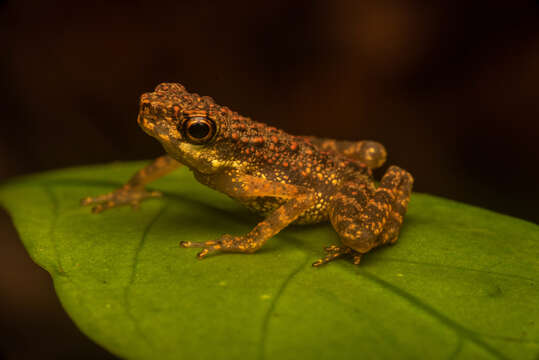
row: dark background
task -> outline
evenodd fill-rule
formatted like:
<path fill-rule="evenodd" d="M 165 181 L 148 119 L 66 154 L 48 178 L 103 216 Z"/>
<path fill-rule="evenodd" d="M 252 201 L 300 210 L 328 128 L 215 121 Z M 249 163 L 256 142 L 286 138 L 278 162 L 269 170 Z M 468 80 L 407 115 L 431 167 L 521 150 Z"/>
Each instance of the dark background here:
<path fill-rule="evenodd" d="M 163 152 L 158 143 L 143 133 L 136 124 L 139 96 L 161 82 L 180 82 L 192 91 L 211 96 L 220 104 L 293 133 L 348 139 L 375 139 L 387 145 L 390 163 L 402 166 L 415 175 L 415 190 L 455 199 L 538 223 L 539 182 L 539 6 L 535 2 L 366 0 L 362 1 L 194 1 L 58 2 L 20 0 L 0 3 L 0 96 L 1 102 L 0 179 L 61 167 L 155 157 Z M 6 213 L 0 213 L 0 358 L 13 359 L 54 358 L 112 358 L 80 334 L 58 304 L 48 276 L 29 260 Z"/>

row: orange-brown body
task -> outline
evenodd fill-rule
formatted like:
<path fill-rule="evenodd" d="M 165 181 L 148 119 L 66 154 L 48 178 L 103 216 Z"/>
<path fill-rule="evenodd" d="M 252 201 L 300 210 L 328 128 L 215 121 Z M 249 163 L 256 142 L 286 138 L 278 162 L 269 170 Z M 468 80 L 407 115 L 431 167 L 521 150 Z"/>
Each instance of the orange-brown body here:
<path fill-rule="evenodd" d="M 145 198 L 159 196 L 158 192 L 146 192 L 144 185 L 184 164 L 189 167 L 198 181 L 231 197 L 266 218 L 245 236 L 225 235 L 216 241 L 198 242 L 182 242 L 183 247 L 202 247 L 201 258 L 214 251 L 255 252 L 270 238 L 291 223 L 307 224 L 330 220 L 345 246 L 333 246 L 326 248 L 328 255 L 312 265 L 319 265 L 340 256 L 352 256 L 357 264 L 362 254 L 377 246 L 395 242 L 409 201 L 413 180 L 409 173 L 395 166 L 390 167 L 382 179 L 380 186 L 376 188 L 371 176 L 371 169 L 382 165 L 386 157 L 385 149 L 381 144 L 371 141 L 349 142 L 290 135 L 283 131 L 252 120 L 215 103 L 211 98 L 188 93 L 181 84 L 160 84 L 153 92 L 142 95 L 138 122 L 144 131 L 160 141 L 167 153 L 137 173 L 126 185 L 112 193 L 83 200 L 83 204 L 95 204 L 94 211 L 99 212 L 111 207 L 126 204 L 137 205 Z"/>

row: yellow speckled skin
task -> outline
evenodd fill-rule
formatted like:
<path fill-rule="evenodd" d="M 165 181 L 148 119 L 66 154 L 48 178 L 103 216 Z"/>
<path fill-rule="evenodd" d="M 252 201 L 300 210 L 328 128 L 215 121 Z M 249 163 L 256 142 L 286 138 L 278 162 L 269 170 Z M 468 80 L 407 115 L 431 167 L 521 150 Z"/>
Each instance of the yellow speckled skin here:
<path fill-rule="evenodd" d="M 411 193 L 413 178 L 409 173 L 395 166 L 391 166 L 381 180 L 380 186 L 376 189 L 371 176 L 371 169 L 383 165 L 387 153 L 381 144 L 371 141 L 350 142 L 290 135 L 281 130 L 254 121 L 215 103 L 211 98 L 187 92 L 181 84 L 165 83 L 157 86 L 154 92 L 143 94 L 140 101 L 139 124 L 145 132 L 160 141 L 167 153 L 136 173 L 123 187 L 109 194 L 82 200 L 83 205 L 94 205 L 93 211 L 97 213 L 113 207 L 128 204 L 136 207 L 146 198 L 160 196 L 159 192 L 147 192 L 144 187 L 147 183 L 167 174 L 182 164 L 188 166 L 198 181 L 229 196 L 266 218 L 245 236 L 224 235 L 216 241 L 198 242 L 181 242 L 182 247 L 202 247 L 199 259 L 214 251 L 222 251 L 250 253 L 256 251 L 269 239 L 291 223 L 306 224 L 330 220 L 345 246 L 326 247 L 327 256 L 312 265 L 317 266 L 342 256 L 349 256 L 358 264 L 362 255 L 375 247 L 396 242 Z"/>

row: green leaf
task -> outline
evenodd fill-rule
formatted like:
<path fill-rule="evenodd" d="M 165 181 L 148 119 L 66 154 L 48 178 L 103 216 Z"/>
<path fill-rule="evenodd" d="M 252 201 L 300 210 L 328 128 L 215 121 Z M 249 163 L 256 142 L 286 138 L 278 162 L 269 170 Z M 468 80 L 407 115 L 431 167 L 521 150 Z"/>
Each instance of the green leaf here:
<path fill-rule="evenodd" d="M 137 212 L 124 207 L 96 215 L 79 205 L 80 198 L 110 191 L 126 181 L 143 163 L 116 164 L 69 169 L 14 180 L 0 187 L 0 201 L 8 210 L 31 257 L 52 275 L 57 293 L 66 310 L 83 332 L 99 344 L 121 357 L 136 359 L 393 359 L 397 358 L 500 359 L 536 359 L 539 353 L 539 227 L 528 222 L 458 203 L 422 194 L 413 195 L 400 240 L 395 246 L 378 249 L 368 254 L 357 267 L 342 259 L 320 268 L 312 268 L 310 264 L 323 255 L 322 247 L 338 243 L 338 237 L 329 225 L 290 227 L 271 240 L 256 254 L 217 254 L 200 261 L 195 258 L 197 250 L 178 247 L 180 240 L 212 240 L 224 233 L 243 234 L 253 227 L 257 219 L 227 197 L 197 184 L 188 170 L 180 170 L 154 183 L 152 187 L 165 192 L 165 198 L 146 201 Z"/>

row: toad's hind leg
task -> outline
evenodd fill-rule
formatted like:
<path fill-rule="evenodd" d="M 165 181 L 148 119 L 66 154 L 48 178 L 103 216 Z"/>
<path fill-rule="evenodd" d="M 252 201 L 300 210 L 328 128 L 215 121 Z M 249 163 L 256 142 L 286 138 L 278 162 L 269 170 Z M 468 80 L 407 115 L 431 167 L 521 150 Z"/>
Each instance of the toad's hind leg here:
<path fill-rule="evenodd" d="M 308 137 L 309 140 L 317 147 L 322 150 L 346 156 L 350 158 L 355 159 L 364 164 L 368 167 L 374 169 L 380 167 L 386 161 L 387 153 L 384 146 L 378 142 L 367 140 L 359 141 L 355 141 L 338 140 L 313 137 Z"/>
<path fill-rule="evenodd" d="M 379 237 L 380 244 L 393 244 L 397 241 L 410 198 L 413 184 L 413 179 L 411 175 L 405 171 L 401 170 L 403 173 L 398 186 L 394 190 L 395 199 L 391 204 L 391 211 L 383 230 Z"/>
<path fill-rule="evenodd" d="M 354 256 L 354 263 L 358 264 L 361 256 L 376 247 L 385 244 L 392 244 L 396 242 L 403 219 L 410 197 L 413 181 L 412 177 L 408 172 L 392 165 L 381 180 L 380 186 L 376 189 L 366 183 L 349 182 L 345 184 L 332 201 L 330 205 L 331 209 L 330 218 L 333 226 L 338 233 L 345 247 L 330 247 L 325 250 L 329 253 L 326 257 L 313 264 L 317 266 L 344 255 Z"/>

